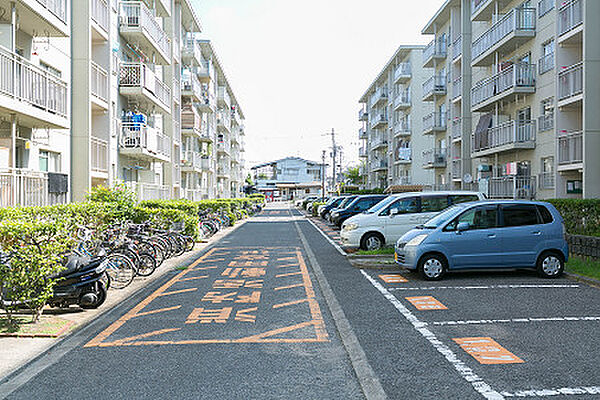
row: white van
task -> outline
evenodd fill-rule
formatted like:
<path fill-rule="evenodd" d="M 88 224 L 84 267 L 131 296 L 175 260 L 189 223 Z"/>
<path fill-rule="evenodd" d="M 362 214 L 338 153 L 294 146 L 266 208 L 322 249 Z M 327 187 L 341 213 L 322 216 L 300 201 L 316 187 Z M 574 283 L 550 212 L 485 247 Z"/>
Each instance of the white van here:
<path fill-rule="evenodd" d="M 392 195 L 383 200 L 364 213 L 351 217 L 342 224 L 341 235 L 342 246 L 349 248 L 360 248 L 364 250 L 376 250 L 386 245 L 393 245 L 403 235 L 416 226 L 426 222 L 441 211 L 454 204 L 486 199 L 482 193 L 466 191 L 437 191 L 435 192 L 414 192 Z"/>

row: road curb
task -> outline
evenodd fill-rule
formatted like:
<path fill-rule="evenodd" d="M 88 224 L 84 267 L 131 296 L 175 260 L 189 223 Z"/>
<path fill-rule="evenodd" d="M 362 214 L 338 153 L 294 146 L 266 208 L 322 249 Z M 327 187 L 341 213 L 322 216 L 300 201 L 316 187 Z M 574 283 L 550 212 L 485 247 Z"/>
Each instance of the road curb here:
<path fill-rule="evenodd" d="M 592 286 L 600 288 L 600 280 L 569 272 L 564 272 L 564 275 L 568 277 L 569 279 L 586 283 Z"/>

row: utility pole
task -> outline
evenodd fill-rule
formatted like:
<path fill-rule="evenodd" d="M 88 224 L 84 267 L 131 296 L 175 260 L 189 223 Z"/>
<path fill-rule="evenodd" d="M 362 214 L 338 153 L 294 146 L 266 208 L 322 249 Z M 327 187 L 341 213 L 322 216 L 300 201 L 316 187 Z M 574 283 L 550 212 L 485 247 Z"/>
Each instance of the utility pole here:
<path fill-rule="evenodd" d="M 333 149 L 332 156 L 332 169 L 333 174 L 332 176 L 333 190 L 337 189 L 336 188 L 336 171 L 337 151 L 337 147 L 335 139 L 335 132 L 333 128 L 332 128 L 331 132 L 332 144 L 332 151 Z"/>
<path fill-rule="evenodd" d="M 321 168 L 322 188 L 322 201 L 324 201 L 326 185 L 326 180 L 325 176 L 326 170 L 326 150 L 322 150 L 322 164 Z"/>

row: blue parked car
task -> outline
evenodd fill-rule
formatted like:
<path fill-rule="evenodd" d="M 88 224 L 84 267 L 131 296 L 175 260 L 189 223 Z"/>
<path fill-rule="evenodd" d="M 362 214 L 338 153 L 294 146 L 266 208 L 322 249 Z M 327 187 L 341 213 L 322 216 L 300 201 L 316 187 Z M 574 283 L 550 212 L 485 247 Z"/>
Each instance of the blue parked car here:
<path fill-rule="evenodd" d="M 564 221 L 554 206 L 545 202 L 511 201 L 483 201 L 464 203 L 453 206 L 430 220 L 405 234 L 397 241 L 395 249 L 396 262 L 403 267 L 417 270 L 425 280 L 440 280 L 448 270 L 463 269 L 508 268 L 535 268 L 542 277 L 555 278 L 561 275 L 568 257 L 568 246 L 566 240 Z"/>

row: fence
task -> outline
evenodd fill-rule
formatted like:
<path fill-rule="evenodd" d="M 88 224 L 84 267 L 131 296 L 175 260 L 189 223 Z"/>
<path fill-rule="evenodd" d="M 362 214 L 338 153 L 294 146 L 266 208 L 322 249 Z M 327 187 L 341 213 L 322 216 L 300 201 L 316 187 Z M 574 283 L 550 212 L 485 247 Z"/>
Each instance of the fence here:
<path fill-rule="evenodd" d="M 598 259 L 600 259 L 600 237 L 567 234 L 566 238 L 569 246 L 569 253 L 572 255 L 576 255 Z"/>
<path fill-rule="evenodd" d="M 50 193 L 48 183 L 48 173 L 18 169 L 2 169 L 0 172 L 0 207 L 25 206 L 42 206 L 65 203 L 68 201 L 68 192 L 60 193 Z"/>

